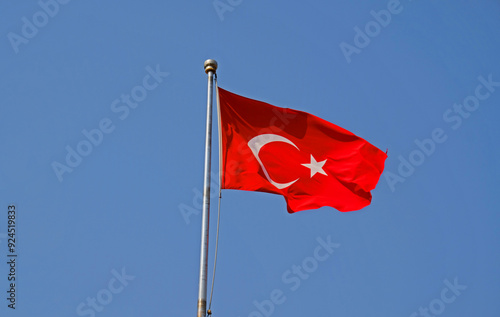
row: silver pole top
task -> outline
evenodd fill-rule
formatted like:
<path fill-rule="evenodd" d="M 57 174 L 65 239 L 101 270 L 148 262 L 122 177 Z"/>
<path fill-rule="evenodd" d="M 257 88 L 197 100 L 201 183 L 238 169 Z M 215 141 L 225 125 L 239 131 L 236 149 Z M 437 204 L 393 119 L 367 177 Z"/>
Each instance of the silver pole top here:
<path fill-rule="evenodd" d="M 215 73 L 218 66 L 217 62 L 215 60 L 211 59 L 207 59 L 204 63 L 204 68 L 206 73 L 208 74 L 209 71 L 213 71 L 211 72 Z"/>

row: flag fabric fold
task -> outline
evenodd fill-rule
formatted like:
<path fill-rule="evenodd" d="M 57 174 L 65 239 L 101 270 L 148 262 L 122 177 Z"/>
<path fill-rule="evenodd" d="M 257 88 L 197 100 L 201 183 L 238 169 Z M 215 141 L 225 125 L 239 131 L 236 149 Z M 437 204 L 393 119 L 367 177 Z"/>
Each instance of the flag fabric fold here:
<path fill-rule="evenodd" d="M 289 213 L 326 206 L 331 206 L 340 211 L 358 210 L 370 204 L 372 197 L 370 191 L 374 189 L 383 171 L 386 154 L 365 140 L 342 128 L 308 113 L 291 109 L 278 107 L 259 101 L 240 96 L 218 87 L 221 158 L 221 188 L 272 193 L 284 196 Z"/>

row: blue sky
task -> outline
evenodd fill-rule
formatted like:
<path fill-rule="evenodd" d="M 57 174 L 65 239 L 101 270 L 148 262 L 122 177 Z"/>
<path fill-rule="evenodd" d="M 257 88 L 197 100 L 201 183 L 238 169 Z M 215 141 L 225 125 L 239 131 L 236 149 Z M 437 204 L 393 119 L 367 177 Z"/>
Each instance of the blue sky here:
<path fill-rule="evenodd" d="M 1 316 L 187 316 L 196 314 L 201 219 L 200 195 L 202 187 L 207 78 L 202 63 L 210 57 L 219 61 L 218 85 L 235 93 L 277 105 L 312 113 L 355 133 L 388 153 L 385 171 L 373 193 L 373 204 L 359 211 L 341 213 L 329 207 L 288 215 L 283 197 L 262 193 L 223 191 L 218 267 L 212 307 L 213 316 L 255 317 L 284 316 L 498 316 L 500 290 L 498 209 L 499 181 L 500 53 L 500 2 L 494 1 L 363 0 L 359 1 L 248 1 L 244 0 L 196 1 L 122 1 L 118 3 L 94 1 L 31 0 L 1 3 L 0 45 L 2 108 L 0 119 L 0 274 Z M 9 204 L 16 205 L 16 310 L 8 307 L 7 211 Z M 212 204 L 209 274 L 212 270 L 216 218 L 216 203 Z M 213 171 L 216 175 L 218 158 L 214 142 Z"/>

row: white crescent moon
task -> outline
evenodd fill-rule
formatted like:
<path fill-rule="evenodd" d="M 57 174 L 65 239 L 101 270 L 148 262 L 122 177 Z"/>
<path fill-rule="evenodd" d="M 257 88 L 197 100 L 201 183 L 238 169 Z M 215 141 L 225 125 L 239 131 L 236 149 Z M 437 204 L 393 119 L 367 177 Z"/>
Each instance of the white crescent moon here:
<path fill-rule="evenodd" d="M 270 183 L 279 189 L 282 189 L 288 187 L 297 181 L 299 178 L 293 181 L 286 183 L 278 183 L 272 180 L 269 175 L 259 156 L 260 149 L 265 145 L 274 142 L 283 142 L 294 146 L 298 151 L 299 149 L 293 142 L 282 136 L 273 134 L 263 134 L 255 137 L 251 139 L 248 143 L 248 145 L 254 155 L 262 168 L 266 177 Z"/>

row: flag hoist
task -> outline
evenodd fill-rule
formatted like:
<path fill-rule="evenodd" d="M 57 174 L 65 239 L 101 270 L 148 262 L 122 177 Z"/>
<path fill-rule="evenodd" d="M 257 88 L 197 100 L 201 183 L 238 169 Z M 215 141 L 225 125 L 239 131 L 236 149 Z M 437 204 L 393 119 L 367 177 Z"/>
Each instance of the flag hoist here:
<path fill-rule="evenodd" d="M 212 116 L 213 92 L 213 84 L 218 62 L 212 59 L 205 60 L 204 67 L 205 71 L 208 76 L 207 112 L 205 150 L 204 177 L 203 203 L 202 216 L 201 241 L 200 261 L 199 282 L 198 302 L 197 307 L 197 317 L 206 317 L 207 299 L 207 272 L 208 252 L 209 230 L 210 202 L 210 186 L 211 180 L 210 178 L 211 170 Z"/>

